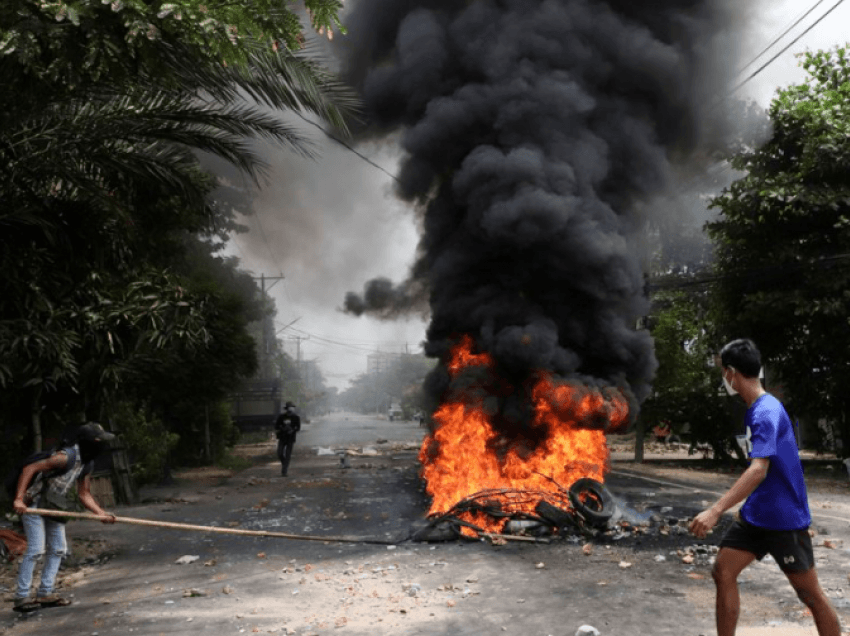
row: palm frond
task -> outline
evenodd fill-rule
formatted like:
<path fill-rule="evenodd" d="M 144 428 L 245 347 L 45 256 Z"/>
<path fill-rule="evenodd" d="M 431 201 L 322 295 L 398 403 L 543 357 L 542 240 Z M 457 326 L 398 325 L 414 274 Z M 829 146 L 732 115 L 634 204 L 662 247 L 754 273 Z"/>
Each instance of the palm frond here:
<path fill-rule="evenodd" d="M 72 100 L 53 105 L 18 122 L 18 129 L 10 133 L 5 146 L 16 149 L 13 165 L 16 174 L 38 173 L 44 182 L 63 181 L 84 189 L 98 181 L 108 182 L 110 174 L 123 174 L 124 178 L 162 179 L 162 187 L 173 187 L 183 196 L 190 196 L 191 182 L 181 176 L 187 167 L 197 165 L 193 155 L 163 150 L 169 144 L 209 152 L 230 162 L 257 181 L 263 175 L 264 165 L 251 151 L 246 138 L 258 136 L 286 144 L 305 156 L 313 156 L 312 143 L 301 136 L 297 129 L 254 107 L 244 104 L 222 106 L 213 103 L 191 102 L 169 93 L 138 90 L 131 94 L 117 95 L 107 92 L 82 101 Z M 175 169 L 184 162 L 183 169 Z"/>
<path fill-rule="evenodd" d="M 173 49 L 169 58 L 177 80 L 175 90 L 205 91 L 213 100 L 223 103 L 232 103 L 249 98 L 270 108 L 310 112 L 316 114 L 343 134 L 348 134 L 348 120 L 357 119 L 362 106 L 356 92 L 321 64 L 313 47 L 309 46 L 297 53 L 284 49 L 278 51 L 257 47 L 251 51 L 246 65 L 234 66 L 199 65 L 190 63 L 191 58 Z"/>

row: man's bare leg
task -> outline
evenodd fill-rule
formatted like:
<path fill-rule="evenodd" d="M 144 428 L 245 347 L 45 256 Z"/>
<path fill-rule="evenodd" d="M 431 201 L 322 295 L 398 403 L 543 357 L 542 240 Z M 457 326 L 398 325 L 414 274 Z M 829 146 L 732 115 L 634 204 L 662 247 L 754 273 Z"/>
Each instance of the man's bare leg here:
<path fill-rule="evenodd" d="M 723 547 L 718 554 L 712 572 L 716 587 L 716 623 L 718 636 L 734 636 L 740 611 L 740 599 L 737 581 L 739 574 L 756 558 L 754 554 L 750 552 L 733 548 Z"/>
<path fill-rule="evenodd" d="M 819 636 L 840 636 L 840 626 L 837 614 L 821 587 L 814 566 L 806 572 L 785 572 L 788 579 L 800 599 L 812 612 Z"/>

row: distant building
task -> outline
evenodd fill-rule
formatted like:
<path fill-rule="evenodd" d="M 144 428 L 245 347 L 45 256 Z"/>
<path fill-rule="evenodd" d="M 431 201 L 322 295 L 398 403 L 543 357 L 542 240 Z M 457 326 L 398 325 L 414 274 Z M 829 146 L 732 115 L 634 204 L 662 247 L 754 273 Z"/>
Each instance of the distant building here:
<path fill-rule="evenodd" d="M 367 374 L 381 374 L 391 369 L 405 354 L 401 353 L 383 352 L 376 352 L 367 356 Z"/>

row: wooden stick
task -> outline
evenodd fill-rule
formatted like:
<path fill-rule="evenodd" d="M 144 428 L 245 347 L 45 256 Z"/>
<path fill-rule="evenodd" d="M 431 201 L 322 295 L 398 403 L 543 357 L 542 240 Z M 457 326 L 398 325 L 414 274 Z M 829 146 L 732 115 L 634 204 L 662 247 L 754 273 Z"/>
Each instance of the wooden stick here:
<path fill-rule="evenodd" d="M 225 528 L 214 526 L 206 526 L 172 522 L 157 521 L 137 518 L 110 515 L 102 516 L 91 513 L 29 508 L 25 514 L 104 521 L 114 516 L 116 522 L 129 524 L 191 531 L 248 536 L 282 538 L 296 540 L 332 542 L 367 543 L 375 543 L 383 545 L 395 545 L 397 542 L 366 538 L 367 537 L 296 535 L 292 534 L 268 531 L 241 530 L 234 528 Z M 482 532 L 480 534 L 490 539 L 500 538 L 510 541 L 549 542 L 538 538 Z"/>
<path fill-rule="evenodd" d="M 485 532 L 481 532 L 480 535 L 481 536 L 491 539 L 491 540 L 495 538 L 502 539 L 509 541 L 531 542 L 540 543 L 549 543 L 549 539 L 543 538 L 532 537 L 517 535 L 509 535 Z"/>
<path fill-rule="evenodd" d="M 115 522 L 131 524 L 191 531 L 261 537 L 269 537 L 311 541 L 362 543 L 395 544 L 396 542 L 363 537 L 298 535 L 271 531 L 242 530 L 234 528 L 225 528 L 214 526 L 206 526 L 172 522 L 157 521 L 130 517 L 114 516 Z M 30 508 L 24 513 L 55 517 L 76 518 L 102 521 L 110 519 L 114 515 L 101 516 L 90 513 Z"/>

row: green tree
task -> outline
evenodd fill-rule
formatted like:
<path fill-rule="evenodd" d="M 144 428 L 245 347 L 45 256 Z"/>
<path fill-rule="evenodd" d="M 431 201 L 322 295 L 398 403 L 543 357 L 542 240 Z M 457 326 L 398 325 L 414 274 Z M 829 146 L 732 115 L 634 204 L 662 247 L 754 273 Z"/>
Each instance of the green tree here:
<path fill-rule="evenodd" d="M 717 297 L 725 333 L 731 337 L 753 337 L 764 354 L 769 377 L 780 382 L 792 416 L 822 417 L 839 425 L 846 455 L 850 446 L 850 399 L 846 390 L 850 377 L 850 358 L 845 354 L 850 346 L 850 179 L 850 63 L 846 47 L 803 54 L 802 65 L 808 74 L 805 82 L 779 90 L 768 111 L 774 128 L 770 139 L 758 149 L 735 156 L 733 166 L 746 174 L 712 201 L 721 217 L 706 227 L 716 244 Z"/>
<path fill-rule="evenodd" d="M 215 461 L 222 458 L 227 446 L 231 445 L 238 433 L 232 425 L 225 403 L 229 395 L 242 379 L 251 376 L 257 369 L 256 343 L 248 331 L 248 324 L 259 316 L 262 308 L 256 300 L 258 291 L 251 275 L 237 269 L 236 260 L 218 257 L 210 243 L 196 242 L 186 254 L 174 253 L 186 259 L 185 263 L 172 262 L 173 268 L 181 274 L 181 280 L 188 292 L 205 299 L 203 317 L 208 339 L 204 347 L 193 347 L 180 342 L 151 356 L 138 360 L 124 386 L 123 395 L 133 397 L 136 404 L 148 406 L 148 410 L 161 420 L 177 438 L 169 461 L 182 464 Z"/>
<path fill-rule="evenodd" d="M 170 432 L 160 419 L 143 404 L 137 406 L 128 401 L 120 401 L 114 405 L 112 414 L 113 422 L 119 426 L 123 443 L 130 449 L 130 454 L 133 476 L 138 484 L 155 482 L 161 479 L 168 455 L 180 439 L 176 433 Z"/>
<path fill-rule="evenodd" d="M 13 59 L 27 68 L 31 80 L 76 86 L 105 78 L 136 78 L 139 72 L 175 62 L 173 46 L 178 43 L 195 50 L 196 55 L 182 62 L 188 65 L 200 57 L 233 66 L 245 65 L 253 53 L 260 51 L 296 50 L 303 47 L 306 39 L 303 23 L 293 8 L 294 0 L 175 0 L 171 2 L 156 0 L 5 0 L 0 7 L 0 58 Z M 342 0 L 303 0 L 312 29 L 331 35 L 333 29 L 344 32 L 338 17 Z"/>
<path fill-rule="evenodd" d="M 263 2 L 218 3 L 78 0 L 74 2 L 11 0 L 0 5 L 0 70 L 5 82 L 0 97 L 0 261 L 4 272 L 0 292 L 0 400 L 5 404 L 4 425 L 31 416 L 33 445 L 40 446 L 42 417 L 47 407 L 99 417 L 105 404 L 116 400 L 123 381 L 144 369 L 145 363 L 181 350 L 186 367 L 230 337 L 238 354 L 249 344 L 216 316 L 238 314 L 222 288 L 207 289 L 187 271 L 180 249 L 211 239 L 228 221 L 211 197 L 215 179 L 200 168 L 196 151 L 212 152 L 259 179 L 262 169 L 245 142 L 248 136 L 267 137 L 309 155 L 310 149 L 295 129 L 269 113 L 274 110 L 304 110 L 341 129 L 355 102 L 352 93 L 298 47 L 305 37 L 301 24 L 286 4 Z M 307 0 L 314 28 L 334 27 L 338 0 Z M 249 369 L 249 361 L 231 368 Z"/>
<path fill-rule="evenodd" d="M 741 432 L 740 423 L 730 410 L 729 400 L 720 391 L 720 377 L 713 360 L 716 352 L 713 322 L 705 293 L 668 292 L 658 293 L 654 299 L 654 315 L 650 324 L 659 366 L 653 385 L 653 393 L 642 405 L 640 416 L 646 431 L 653 431 L 657 427 L 669 429 L 670 433 L 682 436 L 685 431 L 692 450 L 699 444 L 711 444 L 715 459 L 726 461 L 734 451 L 740 458 L 740 451 L 733 437 Z"/>

